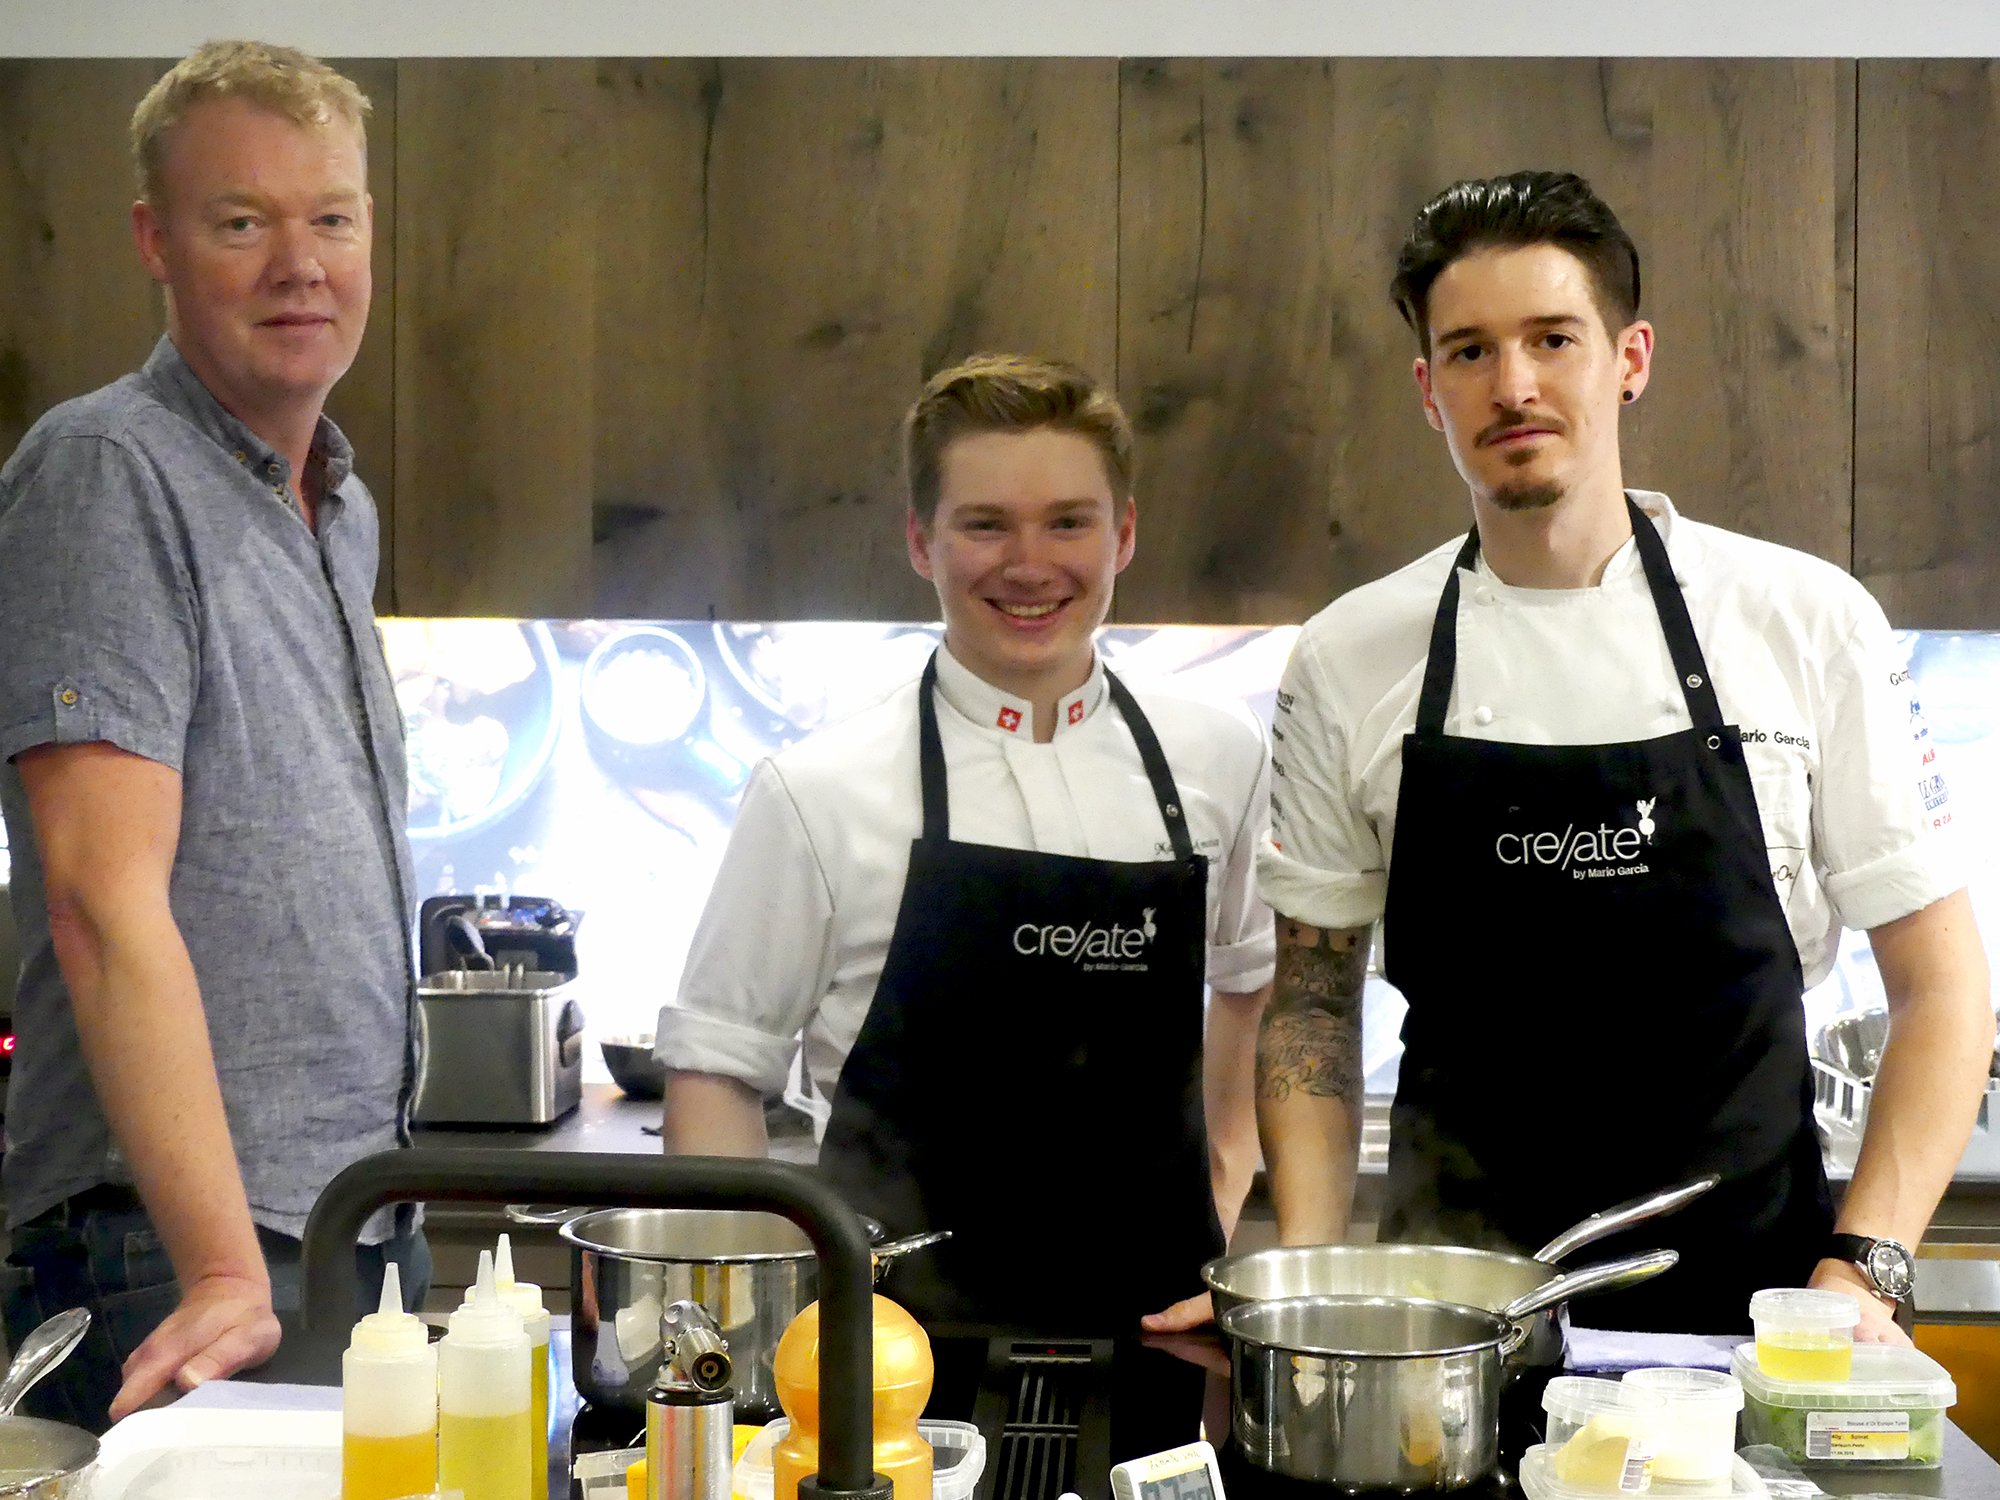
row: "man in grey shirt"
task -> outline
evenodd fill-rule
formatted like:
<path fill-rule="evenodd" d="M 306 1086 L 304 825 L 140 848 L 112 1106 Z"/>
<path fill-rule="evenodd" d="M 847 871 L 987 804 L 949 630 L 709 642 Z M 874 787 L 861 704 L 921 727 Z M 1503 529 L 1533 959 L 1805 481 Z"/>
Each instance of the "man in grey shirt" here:
<path fill-rule="evenodd" d="M 43 1391 L 42 1411 L 98 1428 L 175 1386 L 186 1388 L 268 1359 L 280 1339 L 274 1310 L 297 1305 L 298 1235 L 326 1180 L 357 1157 L 404 1142 L 414 1049 L 409 917 L 413 901 L 401 722 L 372 616 L 378 516 L 323 401 L 354 358 L 369 310 L 372 205 L 365 188 L 364 96 L 341 75 L 289 49 L 228 42 L 205 46 L 159 80 L 132 120 L 143 194 L 131 213 L 140 260 L 165 291 L 167 333 L 140 372 L 53 410 L 29 432 L 0 475 L 0 798 L 15 859 L 11 892 L 24 947 L 3 1178 L 12 1251 L 4 1277 L 10 1339 L 63 1305 L 93 1307 L 91 1342 Z M 358 1256 L 369 1302 L 391 1258 L 419 1296 L 430 1262 L 409 1209 L 371 1221 Z"/>

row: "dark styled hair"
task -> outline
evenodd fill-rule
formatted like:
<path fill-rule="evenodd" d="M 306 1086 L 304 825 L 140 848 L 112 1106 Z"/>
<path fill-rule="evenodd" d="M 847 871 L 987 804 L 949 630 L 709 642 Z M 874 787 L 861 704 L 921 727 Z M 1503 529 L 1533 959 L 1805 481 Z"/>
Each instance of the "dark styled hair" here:
<path fill-rule="evenodd" d="M 1115 398 L 1079 366 L 1032 356 L 987 353 L 975 355 L 932 376 L 905 417 L 902 432 L 909 507 L 924 525 L 930 525 L 939 502 L 943 453 L 953 440 L 977 432 L 1019 432 L 1046 427 L 1080 436 L 1097 449 L 1116 499 L 1130 497 L 1133 475 L 1133 434 L 1128 418 Z"/>
<path fill-rule="evenodd" d="M 1613 335 L 1637 318 L 1641 289 L 1639 252 L 1613 212 L 1579 175 L 1567 172 L 1521 171 L 1498 177 L 1464 180 L 1444 189 L 1418 211 L 1399 254 L 1390 293 L 1400 313 L 1416 334 L 1426 358 L 1430 354 L 1427 298 L 1438 276 L 1456 259 L 1480 249 L 1552 244 L 1572 253 L 1590 273 L 1600 315 Z"/>

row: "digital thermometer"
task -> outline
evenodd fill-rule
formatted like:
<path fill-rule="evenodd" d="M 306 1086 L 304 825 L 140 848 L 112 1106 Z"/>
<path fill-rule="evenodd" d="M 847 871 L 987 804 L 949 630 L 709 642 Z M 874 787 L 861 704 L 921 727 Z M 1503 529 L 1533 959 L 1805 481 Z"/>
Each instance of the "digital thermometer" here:
<path fill-rule="evenodd" d="M 1200 1441 L 1115 1465 L 1110 1472 L 1114 1500 L 1225 1500 L 1214 1448 L 1206 1441 Z"/>

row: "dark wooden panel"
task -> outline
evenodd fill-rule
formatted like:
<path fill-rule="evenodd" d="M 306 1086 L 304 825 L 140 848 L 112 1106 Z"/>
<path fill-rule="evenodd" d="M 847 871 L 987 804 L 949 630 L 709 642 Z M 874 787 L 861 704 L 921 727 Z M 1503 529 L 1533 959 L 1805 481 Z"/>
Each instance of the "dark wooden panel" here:
<path fill-rule="evenodd" d="M 386 613 L 395 609 L 393 534 L 395 510 L 394 291 L 396 204 L 396 63 L 385 59 L 338 60 L 331 63 L 356 83 L 370 99 L 371 111 L 367 124 L 370 191 L 374 201 L 373 297 L 368 330 L 352 367 L 328 400 L 328 413 L 354 446 L 358 473 L 367 482 L 381 512 L 382 554 L 375 597 L 377 610 Z"/>
<path fill-rule="evenodd" d="M 598 538 L 593 608 L 610 614 L 779 618 L 932 615 L 936 599 L 906 564 L 894 429 L 925 375 L 981 348 L 1027 349 L 1075 358 L 1110 378 L 1115 358 L 1116 80 L 1110 61 L 891 60 L 606 61 L 598 71 L 595 507 Z"/>
<path fill-rule="evenodd" d="M 130 112 L 168 63 L 139 60 L 0 60 L 0 289 L 0 461 L 34 421 L 56 403 L 96 388 L 139 366 L 162 329 L 160 303 L 134 251 L 128 214 L 137 191 L 127 143 Z"/>
<path fill-rule="evenodd" d="M 1911 627 L 2000 628 L 2000 442 L 2000 172 L 2000 67 L 1991 62 L 1867 61 L 1860 65 L 1857 192 L 1856 571 L 1872 588 L 1895 623 Z"/>
<path fill-rule="evenodd" d="M 396 174 L 401 217 L 395 241 L 395 569 L 397 604 L 405 613 L 565 616 L 589 613 L 594 257 L 595 65 L 588 60 L 404 60 L 398 68 Z"/>
<path fill-rule="evenodd" d="M 1415 207 L 1450 180 L 1532 166 L 1568 167 L 1588 176 L 1640 242 L 1660 352 L 1650 395 L 1627 418 L 1626 481 L 1668 490 L 1691 514 L 1847 560 L 1850 465 L 1847 241 L 1840 231 L 1843 63 L 1637 61 L 1368 60 L 1127 63 L 1122 94 L 1121 381 L 1147 429 L 1141 472 L 1150 525 L 1125 593 L 1124 614 L 1200 619 L 1292 619 L 1465 528 L 1468 505 L 1440 440 L 1425 426 L 1408 369 L 1415 348 L 1385 296 L 1395 253 Z"/>

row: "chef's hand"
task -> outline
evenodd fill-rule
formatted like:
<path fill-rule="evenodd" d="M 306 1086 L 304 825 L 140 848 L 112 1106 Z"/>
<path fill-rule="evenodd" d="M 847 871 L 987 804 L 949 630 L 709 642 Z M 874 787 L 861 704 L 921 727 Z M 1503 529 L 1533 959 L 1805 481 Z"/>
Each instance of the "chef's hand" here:
<path fill-rule="evenodd" d="M 1817 1289 L 1837 1290 L 1851 1295 L 1861 1307 L 1861 1320 L 1853 1331 L 1856 1343 L 1876 1343 L 1911 1346 L 1911 1337 L 1894 1322 L 1894 1308 L 1879 1297 L 1857 1267 L 1851 1263 L 1834 1259 L 1823 1259 L 1818 1264 L 1809 1282 L 1810 1286 Z"/>
<path fill-rule="evenodd" d="M 1208 1292 L 1182 1300 L 1159 1312 L 1143 1316 L 1140 1321 L 1143 1329 L 1151 1333 L 1179 1333 L 1197 1328 L 1213 1322 L 1212 1300 Z"/>
<path fill-rule="evenodd" d="M 123 1367 L 124 1383 L 108 1411 L 114 1422 L 152 1402 L 172 1385 L 178 1394 L 269 1360 L 280 1344 L 280 1325 L 272 1310 L 269 1280 L 216 1276 L 197 1281 L 184 1292 L 180 1304 L 129 1357 Z"/>

